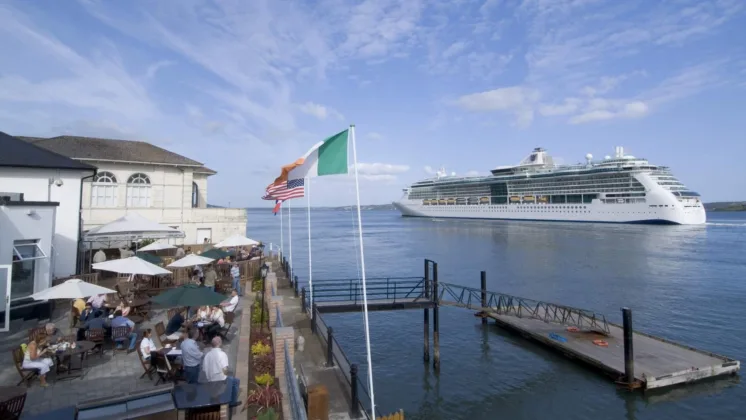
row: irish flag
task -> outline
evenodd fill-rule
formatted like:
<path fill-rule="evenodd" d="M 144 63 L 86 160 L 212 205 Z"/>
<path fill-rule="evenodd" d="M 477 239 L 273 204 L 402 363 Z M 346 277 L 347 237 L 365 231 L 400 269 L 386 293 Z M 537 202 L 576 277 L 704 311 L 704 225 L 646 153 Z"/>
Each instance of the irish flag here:
<path fill-rule="evenodd" d="M 313 177 L 331 175 L 344 174 L 348 174 L 348 136 L 349 128 L 316 144 L 301 158 L 292 164 L 285 166 L 289 169 L 287 177 L 288 181 Z"/>

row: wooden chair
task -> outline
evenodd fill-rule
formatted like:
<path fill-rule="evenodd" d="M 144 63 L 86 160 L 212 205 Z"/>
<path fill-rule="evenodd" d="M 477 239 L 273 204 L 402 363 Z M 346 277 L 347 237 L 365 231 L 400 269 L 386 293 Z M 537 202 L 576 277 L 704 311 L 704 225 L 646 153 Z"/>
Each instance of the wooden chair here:
<path fill-rule="evenodd" d="M 161 383 L 174 382 L 174 383 L 178 381 L 178 370 L 173 367 L 169 361 L 167 357 L 159 352 L 151 352 L 151 364 L 155 364 L 155 371 L 159 377 L 156 386 Z"/>
<path fill-rule="evenodd" d="M 143 368 L 144 372 L 140 377 L 140 379 L 147 375 L 152 382 L 152 376 L 156 371 L 154 364 L 151 364 L 150 361 L 146 361 L 143 357 L 142 353 L 140 350 L 140 346 L 142 342 L 142 339 L 139 339 L 136 345 L 136 350 L 141 364 Z"/>
<path fill-rule="evenodd" d="M 207 407 L 209 408 L 191 409 L 187 410 L 186 416 L 186 420 L 220 420 L 220 412 L 219 408 L 213 407 Z"/>
<path fill-rule="evenodd" d="M 163 322 L 158 322 L 154 327 L 159 341 L 162 347 L 164 347 L 168 344 L 174 344 L 179 340 L 171 340 L 167 338 L 166 330 Z"/>
<path fill-rule="evenodd" d="M 23 410 L 25 404 L 26 396 L 25 391 L 23 394 L 13 397 L 5 401 L 0 403 L 0 419 L 5 419 L 12 420 L 19 419 Z"/>
<path fill-rule="evenodd" d="M 17 385 L 18 387 L 25 382 L 27 387 L 30 386 L 32 380 L 37 377 L 39 373 L 37 369 L 25 369 L 22 367 L 24 358 L 24 351 L 19 347 L 12 350 L 12 353 L 15 366 L 21 378 Z"/>
<path fill-rule="evenodd" d="M 46 328 L 44 327 L 35 327 L 37 328 L 33 328 L 29 329 L 28 336 L 28 342 L 35 341 L 37 338 L 46 337 Z"/>
<path fill-rule="evenodd" d="M 235 313 L 233 312 L 225 312 L 224 315 L 224 325 L 219 332 L 219 333 L 223 338 L 227 340 L 228 339 L 228 335 L 232 326 L 233 320 L 234 322 Z"/>
<path fill-rule="evenodd" d="M 90 353 L 98 352 L 100 357 L 104 355 L 105 333 L 105 329 L 88 329 L 85 333 L 86 340 L 95 343 L 93 349 L 91 349 Z"/>
<path fill-rule="evenodd" d="M 126 326 L 112 328 L 112 340 L 114 345 L 113 349 L 114 355 L 118 351 L 127 351 L 129 343 L 130 328 Z M 122 343 L 126 344 L 121 348 L 117 348 L 117 343 Z"/>

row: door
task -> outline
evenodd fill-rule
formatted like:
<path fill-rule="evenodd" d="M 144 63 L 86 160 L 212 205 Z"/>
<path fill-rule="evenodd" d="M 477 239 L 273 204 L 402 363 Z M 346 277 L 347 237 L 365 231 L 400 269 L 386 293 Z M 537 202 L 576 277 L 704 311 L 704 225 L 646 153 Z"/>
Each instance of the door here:
<path fill-rule="evenodd" d="M 197 238 L 198 244 L 203 244 L 206 238 L 208 243 L 212 243 L 211 234 L 211 228 L 198 228 L 197 231 Z"/>
<path fill-rule="evenodd" d="M 10 320 L 10 301 L 11 281 L 12 265 L 0 265 L 0 295 L 2 298 L 3 302 L 0 308 L 0 332 L 6 332 L 9 330 Z"/>

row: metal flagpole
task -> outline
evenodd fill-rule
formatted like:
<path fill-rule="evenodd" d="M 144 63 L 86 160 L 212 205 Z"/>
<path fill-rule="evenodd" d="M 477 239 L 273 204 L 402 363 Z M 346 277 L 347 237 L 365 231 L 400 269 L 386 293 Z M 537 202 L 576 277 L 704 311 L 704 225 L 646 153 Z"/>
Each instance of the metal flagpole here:
<path fill-rule="evenodd" d="M 310 295 L 309 299 L 310 307 L 313 314 L 313 295 L 312 270 L 312 266 L 311 229 L 311 212 L 310 208 L 311 198 L 311 178 L 305 178 L 306 189 L 307 199 L 307 213 L 308 235 L 308 262 L 309 272 L 308 276 L 309 280 L 309 291 Z"/>
<path fill-rule="evenodd" d="M 292 270 L 293 257 L 292 256 L 292 227 L 291 206 L 291 201 L 287 199 L 288 203 L 287 206 L 288 210 L 289 240 L 289 258 L 291 270 Z M 286 274 L 290 275 L 290 272 Z"/>
<path fill-rule="evenodd" d="M 284 210 L 282 204 L 283 203 L 280 203 L 281 207 L 280 206 L 281 214 L 281 219 L 280 217 L 281 223 L 281 238 L 280 251 L 283 256 L 285 251 L 284 248 L 284 224 L 283 220 L 284 216 Z"/>
<path fill-rule="evenodd" d="M 368 376 L 371 406 L 371 414 L 374 419 L 376 415 L 375 406 L 373 376 L 369 325 L 367 291 L 363 242 L 362 225 L 358 171 L 357 164 L 356 144 L 354 130 L 354 125 L 350 125 L 349 133 L 352 141 L 353 161 L 354 166 L 355 184 L 357 211 L 359 244 L 361 271 L 361 275 L 363 294 L 363 302 L 366 346 L 367 354 Z"/>

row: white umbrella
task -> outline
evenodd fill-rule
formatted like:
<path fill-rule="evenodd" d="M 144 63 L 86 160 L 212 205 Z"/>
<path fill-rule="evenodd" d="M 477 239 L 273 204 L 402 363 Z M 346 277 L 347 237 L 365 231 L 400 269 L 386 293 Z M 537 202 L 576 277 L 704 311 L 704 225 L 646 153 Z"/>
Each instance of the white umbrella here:
<path fill-rule="evenodd" d="M 258 245 L 259 242 L 239 234 L 236 234 L 214 245 L 215 248 L 223 248 L 234 247 L 249 246 Z"/>
<path fill-rule="evenodd" d="M 181 238 L 186 237 L 184 233 L 173 228 L 154 222 L 135 213 L 131 213 L 104 225 L 90 229 L 85 235 L 84 240 L 89 241 L 136 240 L 150 238 L 158 239 L 161 238 Z"/>
<path fill-rule="evenodd" d="M 193 254 L 190 254 L 168 265 L 168 267 L 176 268 L 193 267 L 191 266 L 203 265 L 211 263 L 214 259 Z"/>
<path fill-rule="evenodd" d="M 156 251 L 168 249 L 172 249 L 176 248 L 175 246 L 170 244 L 158 242 L 155 242 L 139 249 L 138 251 Z"/>
<path fill-rule="evenodd" d="M 93 264 L 92 269 L 115 272 L 121 274 L 157 275 L 171 274 L 170 271 L 146 261 L 138 257 L 129 257 L 129 258 L 113 260 Z"/>
<path fill-rule="evenodd" d="M 85 298 L 96 295 L 115 293 L 115 291 L 101 286 L 85 282 L 79 279 L 70 279 L 58 285 L 41 291 L 30 296 L 35 300 L 73 299 Z"/>

